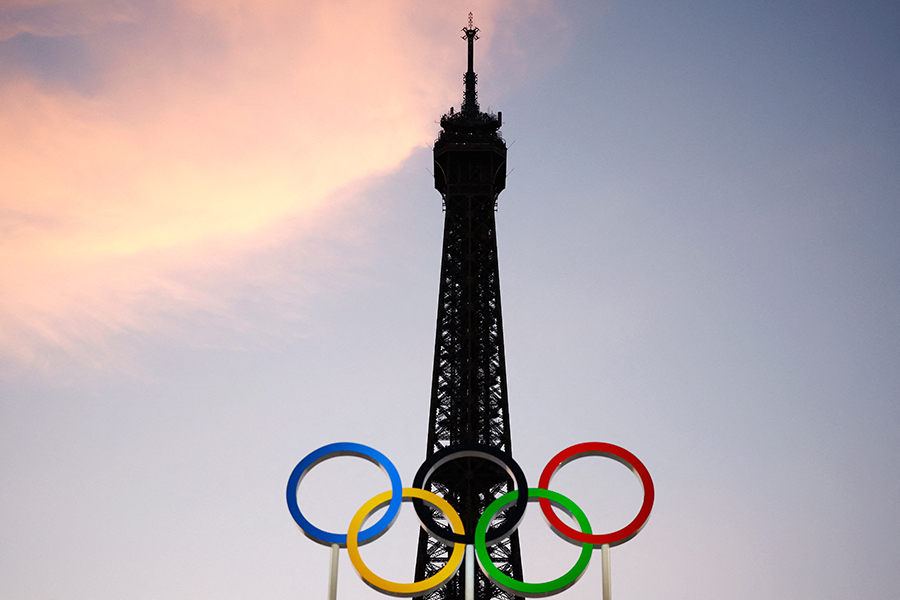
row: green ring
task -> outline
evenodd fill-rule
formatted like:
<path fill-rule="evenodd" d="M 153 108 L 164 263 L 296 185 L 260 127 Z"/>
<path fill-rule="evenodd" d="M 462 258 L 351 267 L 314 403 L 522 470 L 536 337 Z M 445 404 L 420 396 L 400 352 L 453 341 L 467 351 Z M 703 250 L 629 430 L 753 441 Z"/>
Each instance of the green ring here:
<path fill-rule="evenodd" d="M 493 563 L 487 549 L 486 540 L 486 532 L 495 515 L 515 501 L 518 495 L 518 490 L 513 490 L 497 499 L 488 506 L 479 519 L 474 536 L 474 545 L 481 568 L 485 575 L 507 593 L 533 598 L 551 596 L 566 590 L 577 582 L 587 567 L 593 551 L 593 544 L 583 542 L 581 555 L 575 565 L 566 573 L 560 577 L 550 581 L 541 583 L 529 583 L 517 580 L 500 571 Z M 591 526 L 584 512 L 570 499 L 556 492 L 539 488 L 528 488 L 528 501 L 544 498 L 574 516 L 583 533 L 592 534 Z"/>

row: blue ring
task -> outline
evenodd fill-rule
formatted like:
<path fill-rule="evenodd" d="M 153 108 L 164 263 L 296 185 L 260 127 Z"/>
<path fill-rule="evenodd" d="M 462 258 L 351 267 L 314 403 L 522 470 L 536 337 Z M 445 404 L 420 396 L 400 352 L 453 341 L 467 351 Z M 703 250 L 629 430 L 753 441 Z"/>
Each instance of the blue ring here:
<path fill-rule="evenodd" d="M 297 501 L 297 493 L 301 480 L 314 466 L 323 461 L 338 456 L 357 456 L 368 460 L 379 466 L 391 479 L 392 496 L 386 512 L 376 523 L 360 532 L 358 538 L 359 544 L 370 542 L 386 532 L 399 513 L 403 497 L 403 489 L 399 473 L 391 461 L 381 453 L 371 447 L 356 443 L 340 442 L 326 445 L 312 452 L 299 462 L 290 475 L 287 486 L 287 505 L 294 520 L 308 538 L 321 544 L 330 546 L 336 544 L 345 548 L 347 543 L 347 533 L 339 534 L 327 532 L 316 527 L 306 519 L 300 510 Z"/>

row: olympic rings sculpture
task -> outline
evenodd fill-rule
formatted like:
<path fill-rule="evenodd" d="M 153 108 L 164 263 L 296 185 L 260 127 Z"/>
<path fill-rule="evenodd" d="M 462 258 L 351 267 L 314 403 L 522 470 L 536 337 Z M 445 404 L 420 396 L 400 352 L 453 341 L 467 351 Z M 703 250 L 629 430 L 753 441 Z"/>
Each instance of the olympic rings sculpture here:
<path fill-rule="evenodd" d="M 410 597 L 431 593 L 444 585 L 454 576 L 462 562 L 467 545 L 473 545 L 478 564 L 486 577 L 503 590 L 523 597 L 544 597 L 558 594 L 575 584 L 586 569 L 595 546 L 616 546 L 633 538 L 647 523 L 655 497 L 654 486 L 648 470 L 635 456 L 623 448 L 609 443 L 590 442 L 573 445 L 560 452 L 549 461 L 541 474 L 538 487 L 529 488 L 523 471 L 509 454 L 485 445 L 470 443 L 453 445 L 429 456 L 416 473 L 412 487 L 402 488 L 398 471 L 388 458 L 373 448 L 357 443 L 341 442 L 326 445 L 312 452 L 299 462 L 289 477 L 286 496 L 290 513 L 304 534 L 315 542 L 335 548 L 346 547 L 357 573 L 372 588 L 391 596 Z M 332 533 L 317 528 L 304 516 L 298 505 L 297 492 L 302 479 L 317 464 L 334 457 L 347 455 L 361 457 L 379 466 L 390 478 L 391 488 L 366 502 L 353 517 L 347 533 Z M 644 490 L 643 502 L 636 517 L 624 527 L 611 533 L 594 534 L 584 511 L 570 499 L 549 489 L 552 478 L 565 464 L 586 456 L 600 456 L 613 459 L 628 467 L 638 478 Z M 364 563 L 359 553 L 359 546 L 372 542 L 385 533 L 395 521 L 404 500 L 411 500 L 423 529 L 453 550 L 445 566 L 429 578 L 413 583 L 392 582 L 373 573 Z M 504 573 L 493 564 L 487 547 L 508 538 L 518 528 L 529 501 L 537 501 L 548 524 L 563 539 L 583 548 L 575 565 L 563 575 L 549 582 L 531 583 L 517 580 Z M 444 464 L 464 457 L 476 457 L 488 460 L 503 468 L 515 482 L 516 488 L 493 501 L 478 519 L 475 531 L 467 532 L 458 513 L 447 501 L 426 489 L 429 477 Z M 450 529 L 436 524 L 426 503 L 443 513 L 450 524 Z M 580 531 L 564 523 L 552 507 L 558 507 L 575 519 Z M 366 519 L 377 510 L 388 506 L 379 520 L 363 530 Z M 501 525 L 491 527 L 496 514 L 508 509 Z"/>

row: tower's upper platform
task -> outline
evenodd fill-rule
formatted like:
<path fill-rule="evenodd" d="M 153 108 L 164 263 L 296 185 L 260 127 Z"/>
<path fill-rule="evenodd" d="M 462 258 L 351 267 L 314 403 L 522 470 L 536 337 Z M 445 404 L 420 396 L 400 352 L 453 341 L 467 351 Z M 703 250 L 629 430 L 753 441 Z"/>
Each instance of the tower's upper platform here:
<path fill-rule="evenodd" d="M 483 196 L 486 202 L 493 203 L 505 186 L 507 148 L 499 132 L 502 121 L 502 113 L 494 114 L 481 111 L 478 104 L 476 87 L 477 79 L 473 64 L 473 47 L 479 30 L 473 24 L 470 12 L 468 27 L 463 29 L 463 38 L 468 44 L 468 69 L 464 77 L 465 89 L 461 108 L 457 113 L 451 108 L 449 113 L 442 115 L 440 122 L 442 130 L 434 146 L 435 176 L 435 186 L 445 197 L 463 194 L 468 195 L 476 194 Z"/>
<path fill-rule="evenodd" d="M 477 75 L 474 71 L 474 41 L 478 39 L 479 29 L 473 25 L 473 16 L 470 12 L 468 26 L 462 30 L 464 34 L 461 38 L 467 41 L 468 47 L 468 69 L 464 76 L 464 93 L 462 105 L 458 113 L 451 107 L 450 112 L 443 115 L 440 121 L 442 129 L 438 142 L 465 142 L 467 137 L 472 142 L 477 138 L 486 137 L 485 141 L 494 137 L 499 138 L 498 130 L 502 124 L 502 113 L 494 114 L 480 111 L 476 88 L 477 80 Z"/>

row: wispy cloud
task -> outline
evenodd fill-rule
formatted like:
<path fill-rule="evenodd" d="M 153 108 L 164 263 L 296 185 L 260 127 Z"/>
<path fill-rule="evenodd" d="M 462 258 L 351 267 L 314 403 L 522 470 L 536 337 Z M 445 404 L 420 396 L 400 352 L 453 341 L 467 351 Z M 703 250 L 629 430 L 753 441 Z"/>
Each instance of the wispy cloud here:
<path fill-rule="evenodd" d="M 258 247 L 287 218 L 309 224 L 327 209 L 327 199 L 350 183 L 394 168 L 414 149 L 434 137 L 434 117 L 459 96 L 462 47 L 455 34 L 468 9 L 457 2 L 424 4 L 417 0 L 366 1 L 183 0 L 179 2 L 71 1 L 19 0 L 0 8 L 0 315 L 0 356 L 23 363 L 39 362 L 46 348 L 76 353 L 100 346 L 110 333 L 159 327 L 159 315 L 186 310 L 221 310 L 220 301 L 172 273 L 219 267 L 244 248 Z M 498 3 L 479 3 L 479 26 L 488 31 Z"/>

